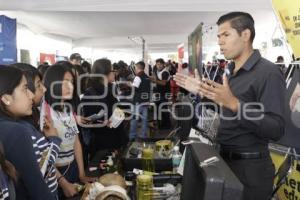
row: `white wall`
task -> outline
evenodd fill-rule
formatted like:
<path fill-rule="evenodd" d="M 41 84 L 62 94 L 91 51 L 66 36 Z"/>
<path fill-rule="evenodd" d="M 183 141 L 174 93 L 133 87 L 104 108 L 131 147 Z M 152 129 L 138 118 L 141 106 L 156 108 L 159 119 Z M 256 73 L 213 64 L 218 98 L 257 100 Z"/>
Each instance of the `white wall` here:
<path fill-rule="evenodd" d="M 34 66 L 36 66 L 40 59 L 40 53 L 54 54 L 58 54 L 61 56 L 68 56 L 71 54 L 72 50 L 72 40 L 69 38 L 58 36 L 51 35 L 37 34 L 33 32 L 28 28 L 27 27 L 20 24 L 18 24 L 17 27 L 17 44 L 18 54 L 20 51 L 20 49 L 25 49 L 30 51 L 30 63 Z M 18 61 L 20 61 L 20 55 L 18 55 Z"/>
<path fill-rule="evenodd" d="M 75 47 L 74 49 L 73 47 L 73 52 L 76 52 L 81 54 L 83 58 L 91 62 L 93 62 L 98 59 L 102 58 L 106 58 L 111 60 L 112 63 L 122 60 L 128 64 L 130 64 L 131 61 L 137 62 L 141 60 L 142 60 L 142 51 L 138 52 L 126 50 L 118 49 L 114 50 L 96 49 L 89 47 Z"/>

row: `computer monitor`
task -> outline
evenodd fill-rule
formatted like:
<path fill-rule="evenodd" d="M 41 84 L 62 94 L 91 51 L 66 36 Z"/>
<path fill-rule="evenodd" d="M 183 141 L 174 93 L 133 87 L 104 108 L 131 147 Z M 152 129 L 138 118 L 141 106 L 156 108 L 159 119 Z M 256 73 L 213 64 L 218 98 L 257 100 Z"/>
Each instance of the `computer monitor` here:
<path fill-rule="evenodd" d="M 230 169 L 228 166 L 213 147 L 209 145 L 201 143 L 195 143 L 187 146 L 182 184 L 181 200 L 243 200 L 243 185 Z M 214 157 L 212 156 L 216 156 L 219 160 L 213 164 L 205 167 L 200 167 L 200 163 L 209 158 Z"/>

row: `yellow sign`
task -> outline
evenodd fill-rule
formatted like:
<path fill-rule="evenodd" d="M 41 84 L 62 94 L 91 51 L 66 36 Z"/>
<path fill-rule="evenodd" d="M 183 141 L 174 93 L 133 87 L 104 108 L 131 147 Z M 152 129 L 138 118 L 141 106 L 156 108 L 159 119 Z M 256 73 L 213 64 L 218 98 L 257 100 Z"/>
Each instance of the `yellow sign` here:
<path fill-rule="evenodd" d="M 277 192 L 277 196 L 279 200 L 299 200 L 300 198 L 300 173 L 298 168 L 299 164 L 297 163 L 300 161 L 295 161 L 293 166 L 291 172 L 284 181 L 284 183 Z M 271 154 L 272 159 L 275 166 L 276 170 L 277 171 L 280 165 L 283 163 L 284 159 L 284 155 L 280 154 L 277 153 L 273 151 Z M 277 181 L 277 179 L 274 180 Z"/>
<path fill-rule="evenodd" d="M 287 39 L 293 50 L 293 52 L 295 56 L 295 58 L 300 58 L 300 1 L 298 0 L 272 0 L 274 8 L 275 9 L 287 36 Z"/>

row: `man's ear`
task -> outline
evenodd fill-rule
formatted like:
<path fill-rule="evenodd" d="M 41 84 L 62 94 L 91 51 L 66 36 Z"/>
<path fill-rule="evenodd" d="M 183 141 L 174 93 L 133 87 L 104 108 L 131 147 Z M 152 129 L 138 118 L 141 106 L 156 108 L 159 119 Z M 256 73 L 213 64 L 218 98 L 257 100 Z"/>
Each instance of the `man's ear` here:
<path fill-rule="evenodd" d="M 251 31 L 248 29 L 244 29 L 246 30 L 242 31 L 242 38 L 244 42 L 246 42 L 250 41 L 251 35 Z"/>
<path fill-rule="evenodd" d="M 1 96 L 1 100 L 5 105 L 9 106 L 11 104 L 12 100 L 12 99 L 11 95 L 10 95 L 4 94 L 6 95 Z"/>

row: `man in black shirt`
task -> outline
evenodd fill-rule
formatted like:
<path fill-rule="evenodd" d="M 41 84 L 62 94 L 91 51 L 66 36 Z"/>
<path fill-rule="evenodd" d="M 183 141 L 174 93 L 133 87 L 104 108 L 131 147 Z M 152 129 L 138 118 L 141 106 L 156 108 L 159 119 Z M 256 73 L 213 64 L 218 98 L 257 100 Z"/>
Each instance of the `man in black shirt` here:
<path fill-rule="evenodd" d="M 167 129 L 171 128 L 170 123 L 171 125 L 170 119 L 170 115 L 168 109 L 168 98 L 170 98 L 171 97 L 170 92 L 170 81 L 171 77 L 169 72 L 167 68 L 166 69 L 164 59 L 160 58 L 156 60 L 156 68 L 154 68 L 153 72 L 153 76 L 149 77 L 151 81 L 156 84 L 156 86 L 155 90 L 159 95 L 158 101 L 156 103 L 158 114 L 158 120 L 159 124 L 158 124 L 160 129 Z M 160 115 L 161 113 L 161 117 L 160 119 Z"/>
<path fill-rule="evenodd" d="M 148 110 L 150 99 L 150 83 L 151 85 L 149 78 L 144 71 L 145 69 L 145 64 L 142 60 L 135 65 L 135 68 L 136 76 L 134 79 L 132 85 L 134 89 L 133 106 L 132 114 L 133 112 L 134 114 L 132 120 L 131 118 L 129 137 L 131 141 L 135 139 L 137 134 L 137 118 L 141 117 L 142 125 L 140 137 L 141 138 L 143 139 L 147 137 L 148 125 Z"/>
<path fill-rule="evenodd" d="M 218 21 L 218 42 L 220 46 L 221 52 L 227 60 L 233 61 L 228 67 L 227 76 L 223 76 L 223 85 L 206 79 L 198 80 L 180 75 L 176 75 L 175 79 L 179 85 L 193 92 L 197 91 L 199 94 L 212 100 L 221 107 L 220 114 L 220 125 L 218 130 L 217 141 L 220 145 L 220 154 L 235 174 L 244 185 L 244 199 L 250 200 L 265 200 L 269 199 L 272 192 L 274 173 L 274 166 L 270 157 L 267 143 L 271 140 L 278 140 L 284 133 L 284 118 L 285 84 L 283 76 L 279 68 L 267 60 L 261 57 L 259 51 L 253 49 L 252 44 L 255 36 L 254 21 L 250 14 L 241 12 L 232 12 L 220 17 Z"/>
<path fill-rule="evenodd" d="M 81 61 L 83 60 L 80 54 L 78 53 L 74 53 L 70 55 L 70 59 L 69 60 L 71 64 L 76 65 L 81 65 Z"/>

